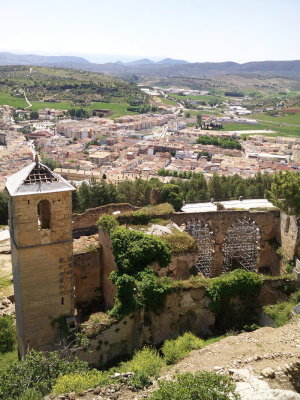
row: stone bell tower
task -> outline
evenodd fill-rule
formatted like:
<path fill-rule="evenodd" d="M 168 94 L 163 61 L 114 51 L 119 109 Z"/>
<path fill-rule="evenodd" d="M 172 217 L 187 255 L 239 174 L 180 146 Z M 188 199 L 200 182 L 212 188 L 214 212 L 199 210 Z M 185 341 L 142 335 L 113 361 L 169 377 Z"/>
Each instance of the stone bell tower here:
<path fill-rule="evenodd" d="M 52 321 L 62 316 L 70 317 L 74 316 L 74 290 L 72 264 L 72 196 L 73 186 L 61 177 L 39 162 L 37 157 L 35 161 L 7 179 L 6 188 L 9 194 L 9 220 L 11 241 L 14 289 L 16 310 L 17 332 L 19 353 L 22 358 L 28 349 L 51 349 L 57 337 L 57 324 L 53 327 Z"/>

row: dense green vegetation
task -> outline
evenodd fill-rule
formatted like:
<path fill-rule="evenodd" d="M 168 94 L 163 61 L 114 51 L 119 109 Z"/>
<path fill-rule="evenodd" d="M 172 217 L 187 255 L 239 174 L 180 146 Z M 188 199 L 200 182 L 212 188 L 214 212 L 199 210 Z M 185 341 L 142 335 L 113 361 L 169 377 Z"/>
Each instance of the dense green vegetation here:
<path fill-rule="evenodd" d="M 24 360 L 15 362 L 6 369 L 0 371 L 0 398 L 3 400 L 13 400 L 20 399 L 24 399 L 29 390 L 36 393 L 34 398 L 41 400 L 45 394 L 49 393 L 55 383 L 58 376 L 75 372 L 82 373 L 88 370 L 88 364 L 76 358 L 72 360 L 64 358 L 59 352 L 43 352 L 31 351 Z"/>
<path fill-rule="evenodd" d="M 110 277 L 116 288 L 115 303 L 113 308 L 109 312 L 110 316 L 118 319 L 145 306 L 148 309 L 154 311 L 162 306 L 166 293 L 170 286 L 169 281 L 163 278 L 158 278 L 154 272 L 149 266 L 154 262 L 158 263 L 161 267 L 165 267 L 169 264 L 171 253 L 168 245 L 158 238 L 139 231 L 129 230 L 123 227 L 118 227 L 113 216 L 102 216 L 98 222 L 98 226 L 108 231 L 111 237 L 113 253 L 117 268 L 117 270 L 112 272 Z"/>
<path fill-rule="evenodd" d="M 8 353 L 13 351 L 15 344 L 16 337 L 13 319 L 11 316 L 2 316 L 4 317 L 0 317 L 0 354 Z"/>
<path fill-rule="evenodd" d="M 196 141 L 197 144 L 212 145 L 226 149 L 237 149 L 241 151 L 242 147 L 239 141 L 234 139 L 222 138 L 216 138 L 208 136 L 199 136 L 197 140 Z"/>
<path fill-rule="evenodd" d="M 164 184 L 157 179 L 153 178 L 147 181 L 140 179 L 133 181 L 126 181 L 120 182 L 117 186 L 108 183 L 104 180 L 101 182 L 82 183 L 75 193 L 73 191 L 73 212 L 82 212 L 87 209 L 111 203 L 116 203 L 127 202 L 133 205 L 140 206 L 168 202 L 173 206 L 176 211 L 180 210 L 183 201 L 192 202 L 209 201 L 212 197 L 216 200 L 227 200 L 243 196 L 249 198 L 261 198 L 265 197 L 265 192 L 271 188 L 272 175 L 258 173 L 252 178 L 244 179 L 238 175 L 228 177 L 215 174 L 207 181 L 202 173 L 186 172 L 179 174 L 173 173 L 174 177 L 170 184 Z M 161 175 L 170 173 L 165 170 L 160 170 Z"/>

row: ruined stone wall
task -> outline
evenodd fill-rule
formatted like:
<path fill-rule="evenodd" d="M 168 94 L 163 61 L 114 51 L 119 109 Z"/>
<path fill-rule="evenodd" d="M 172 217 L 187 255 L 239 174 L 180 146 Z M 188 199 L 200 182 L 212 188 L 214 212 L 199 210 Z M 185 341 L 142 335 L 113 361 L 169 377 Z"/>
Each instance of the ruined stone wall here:
<path fill-rule="evenodd" d="M 131 356 L 136 349 L 140 349 L 145 345 L 150 345 L 154 346 L 162 344 L 165 340 L 174 339 L 188 331 L 203 337 L 208 336 L 214 328 L 215 320 L 214 314 L 210 311 L 209 307 L 210 299 L 206 296 L 204 285 L 197 288 L 191 287 L 176 290 L 168 294 L 163 308 L 159 311 L 155 313 L 142 310 L 124 317 L 121 321 L 114 323 L 94 337 L 90 339 L 90 347 L 88 352 L 80 353 L 80 358 L 96 366 L 101 367 L 110 362 L 126 356 Z M 278 300 L 282 301 L 287 299 L 285 292 L 287 287 L 298 285 L 293 281 L 279 279 L 277 280 L 271 279 L 264 282 L 257 300 L 260 306 L 275 304 Z"/>
<path fill-rule="evenodd" d="M 115 286 L 109 278 L 110 273 L 116 269 L 116 265 L 113 254 L 112 249 L 112 243 L 108 233 L 105 230 L 99 229 L 99 240 L 101 247 L 100 259 L 100 263 L 102 267 L 102 281 L 101 281 L 104 300 L 105 305 L 106 309 L 112 308 L 114 304 L 115 296 Z"/>
<path fill-rule="evenodd" d="M 258 270 L 265 268 L 270 270 L 271 273 L 275 275 L 279 273 L 279 259 L 276 254 L 276 250 L 272 242 L 276 239 L 280 244 L 280 214 L 278 210 L 264 211 L 254 211 L 225 210 L 221 211 L 217 211 L 201 213 L 176 213 L 171 215 L 170 218 L 179 225 L 185 224 L 189 221 L 193 219 L 201 220 L 203 224 L 208 224 L 213 231 L 215 242 L 214 248 L 215 252 L 212 264 L 213 268 L 213 275 L 217 276 L 222 273 L 223 267 L 224 255 L 222 249 L 226 233 L 231 226 L 240 219 L 247 217 L 254 221 L 259 229 L 260 233 L 260 252 L 258 260 Z M 239 238 L 242 242 L 243 237 Z"/>
<path fill-rule="evenodd" d="M 290 216 L 281 211 L 280 216 L 280 235 L 281 239 L 280 242 L 285 255 L 286 255 L 289 260 L 294 260 L 294 258 L 300 258 L 300 221 L 294 216 Z"/>
<path fill-rule="evenodd" d="M 98 298 L 102 290 L 102 266 L 100 263 L 100 253 L 101 249 L 98 249 L 98 251 L 86 252 L 74 254 L 73 260 L 74 272 L 75 294 L 75 303 L 77 307 L 81 308 L 91 304 L 94 300 Z"/>
<path fill-rule="evenodd" d="M 198 257 L 198 252 L 184 252 L 182 253 L 172 255 L 170 264 L 166 268 L 162 268 L 156 263 L 151 266 L 155 272 L 157 272 L 158 276 L 167 276 L 177 280 L 185 280 L 189 278 L 191 274 L 190 272 L 190 268 L 195 265 L 196 261 Z"/>
<path fill-rule="evenodd" d="M 119 322 L 112 325 L 94 338 L 90 340 L 90 351 L 79 354 L 80 358 L 89 362 L 89 363 L 100 367 L 113 360 L 123 356 L 128 356 L 133 354 L 134 350 L 141 348 L 144 344 L 155 345 L 161 344 L 165 340 L 175 338 L 187 331 L 200 335 L 207 335 L 214 323 L 214 317 L 208 307 L 209 301 L 205 296 L 205 292 L 204 288 L 198 288 L 178 291 L 168 295 L 163 309 L 160 313 L 146 312 L 142 310 L 125 317 Z"/>
<path fill-rule="evenodd" d="M 138 208 L 131 205 L 127 203 L 121 203 L 117 204 L 110 204 L 86 210 L 83 214 L 73 214 L 73 232 L 79 231 L 83 232 L 84 230 L 88 230 L 88 228 L 95 228 L 96 223 L 100 216 L 104 214 L 111 214 L 114 212 L 119 211 L 124 212 L 137 210 Z"/>

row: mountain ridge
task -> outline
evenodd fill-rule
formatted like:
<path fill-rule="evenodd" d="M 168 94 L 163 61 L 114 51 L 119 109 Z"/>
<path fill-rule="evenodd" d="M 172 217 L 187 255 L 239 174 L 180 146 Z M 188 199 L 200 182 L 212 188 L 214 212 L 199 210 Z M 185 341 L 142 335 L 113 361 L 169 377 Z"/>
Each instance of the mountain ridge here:
<path fill-rule="evenodd" d="M 197 78 L 224 75 L 246 75 L 251 76 L 255 75 L 267 77 L 283 77 L 300 79 L 300 60 L 274 61 L 253 61 L 245 63 L 238 63 L 230 61 L 220 62 L 200 62 L 190 63 L 184 60 L 177 60 L 168 58 L 155 62 L 149 59 L 141 59 L 125 63 L 121 61 L 113 62 L 109 62 L 101 64 L 93 63 L 81 57 L 71 56 L 52 56 L 24 55 L 17 55 L 12 53 L 0 52 L 0 65 L 30 65 L 80 69 L 92 72 L 99 72 L 120 77 L 135 75 L 140 79 L 147 77 L 153 78 L 172 77 L 171 76 Z"/>

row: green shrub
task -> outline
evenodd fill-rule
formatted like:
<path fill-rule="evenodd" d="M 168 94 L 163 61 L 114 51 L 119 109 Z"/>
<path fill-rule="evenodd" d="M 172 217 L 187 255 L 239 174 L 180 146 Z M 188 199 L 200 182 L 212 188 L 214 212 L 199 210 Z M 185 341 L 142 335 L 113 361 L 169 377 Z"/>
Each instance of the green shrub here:
<path fill-rule="evenodd" d="M 7 353 L 13 351 L 15 344 L 16 338 L 15 329 L 13 321 L 13 318 L 10 316 L 2 316 L 4 317 L 0 317 L 0 354 Z"/>
<path fill-rule="evenodd" d="M 211 301 L 210 306 L 211 310 L 216 314 L 216 324 L 221 325 L 222 329 L 241 329 L 245 325 L 252 324 L 255 320 L 257 308 L 257 298 L 263 282 L 261 277 L 255 273 L 237 269 L 228 274 L 224 274 L 219 277 L 211 279 L 206 289 L 206 292 Z"/>
<path fill-rule="evenodd" d="M 235 392 L 235 384 L 231 381 L 230 377 L 210 372 L 200 371 L 194 374 L 186 373 L 177 376 L 175 381 L 168 381 L 164 380 L 159 382 L 159 389 L 153 393 L 149 400 L 236 400 L 240 399 L 239 395 Z"/>
<path fill-rule="evenodd" d="M 168 245 L 171 250 L 171 254 L 176 254 L 184 252 L 192 252 L 197 250 L 197 245 L 195 239 L 192 237 L 186 232 L 178 232 L 167 235 L 159 236 L 160 239 Z"/>
<path fill-rule="evenodd" d="M 45 352 L 30 351 L 24 360 L 14 363 L 8 368 L 0 372 L 0 396 L 1 400 L 9 400 L 16 399 L 24 394 L 28 389 L 32 389 L 44 395 L 50 392 L 52 387 L 55 383 L 58 376 L 61 375 L 73 373 L 82 373 L 88 371 L 88 363 L 75 359 L 71 361 L 64 358 L 56 351 L 47 353 Z"/>
<path fill-rule="evenodd" d="M 27 389 L 22 395 L 22 396 L 17 399 L 19 400 L 43 400 L 44 396 L 39 392 L 34 389 Z"/>
<path fill-rule="evenodd" d="M 117 271 L 113 271 L 110 276 L 110 277 L 116 288 L 115 301 L 114 307 L 109 311 L 109 315 L 114 318 L 119 319 L 128 314 L 136 311 L 141 308 L 143 304 L 141 299 L 138 295 L 137 287 L 137 283 L 135 278 L 127 274 L 119 275 Z"/>
<path fill-rule="evenodd" d="M 91 370 L 83 373 L 79 373 L 63 375 L 60 375 L 57 379 L 51 392 L 58 395 L 61 394 L 72 392 L 80 393 L 88 389 L 106 385 L 113 383 L 109 376 L 108 372 L 103 372 L 95 370 Z"/>
<path fill-rule="evenodd" d="M 158 377 L 160 371 L 164 365 L 164 363 L 162 359 L 159 355 L 157 351 L 151 348 L 146 347 L 141 350 L 136 352 L 135 353 L 132 359 L 126 362 L 121 363 L 117 371 L 124 372 L 131 372 L 143 374 L 148 377 Z"/>
<path fill-rule="evenodd" d="M 189 332 L 188 332 L 174 340 L 169 340 L 165 342 L 162 348 L 162 352 L 164 356 L 164 361 L 168 364 L 174 364 L 189 354 L 191 350 L 198 349 L 202 348 L 205 344 L 205 342 Z"/>
<path fill-rule="evenodd" d="M 147 311 L 156 311 L 161 308 L 164 304 L 167 292 L 168 292 L 171 286 L 169 279 L 164 277 L 160 278 L 156 276 L 152 270 L 149 268 L 144 271 L 140 272 L 137 276 L 137 284 L 138 292 L 140 295 L 145 306 Z"/>
<path fill-rule="evenodd" d="M 119 224 L 115 217 L 111 216 L 112 215 L 105 214 L 100 217 L 97 222 L 97 226 L 105 230 L 111 235 L 113 231 L 117 228 Z"/>
<path fill-rule="evenodd" d="M 153 262 L 158 262 L 161 267 L 165 267 L 169 264 L 171 255 L 169 247 L 162 241 L 150 235 L 140 232 L 119 227 L 113 233 L 111 237 L 113 246 L 113 252 L 118 269 L 122 273 L 126 273 L 133 275 L 144 269 Z"/>
<path fill-rule="evenodd" d="M 143 372 L 136 372 L 131 378 L 130 376 L 129 383 L 130 385 L 133 389 L 138 390 L 142 389 L 151 385 L 151 381 L 147 375 Z"/>
<path fill-rule="evenodd" d="M 117 216 L 117 219 L 120 224 L 139 225 L 147 225 L 151 219 L 151 215 L 148 213 L 144 211 L 140 210 L 132 212 L 127 212 Z"/>
<path fill-rule="evenodd" d="M 206 291 L 211 301 L 211 308 L 216 313 L 220 312 L 228 303 L 230 299 L 238 296 L 242 299 L 246 299 L 252 301 L 258 294 L 262 285 L 262 279 L 258 274 L 238 269 L 228 274 L 224 274 L 219 277 L 212 279 L 210 284 L 207 288 Z"/>

